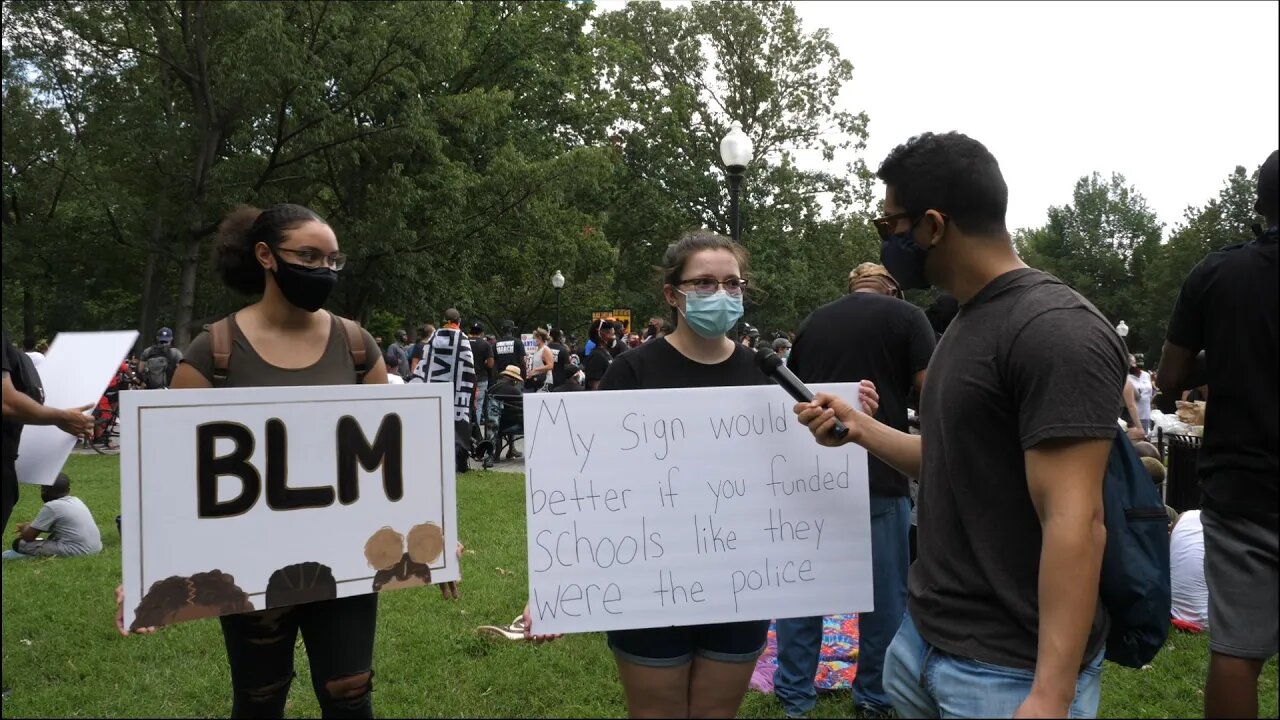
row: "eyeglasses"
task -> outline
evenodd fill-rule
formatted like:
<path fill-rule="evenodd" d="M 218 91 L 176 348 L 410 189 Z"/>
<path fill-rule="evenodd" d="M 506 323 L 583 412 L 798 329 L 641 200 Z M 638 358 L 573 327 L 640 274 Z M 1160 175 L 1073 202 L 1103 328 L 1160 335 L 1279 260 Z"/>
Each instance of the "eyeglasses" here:
<path fill-rule="evenodd" d="M 347 256 L 341 252 L 337 252 L 325 255 L 313 249 L 307 249 L 297 250 L 285 248 L 277 248 L 277 252 L 286 252 L 291 254 L 299 260 L 304 265 L 311 267 L 318 267 L 322 264 L 336 271 L 342 270 L 346 264 Z"/>
<path fill-rule="evenodd" d="M 729 296 L 741 296 L 749 282 L 744 278 L 731 278 L 721 281 L 708 277 L 699 277 L 680 281 L 677 286 L 691 286 L 695 295 L 706 296 L 714 295 L 722 287 Z"/>

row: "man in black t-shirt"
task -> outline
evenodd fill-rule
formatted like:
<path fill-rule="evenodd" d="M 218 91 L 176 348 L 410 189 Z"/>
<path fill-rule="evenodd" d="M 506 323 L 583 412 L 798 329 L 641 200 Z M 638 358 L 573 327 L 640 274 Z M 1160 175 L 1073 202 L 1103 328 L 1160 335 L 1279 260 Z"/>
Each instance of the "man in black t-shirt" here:
<path fill-rule="evenodd" d="M 474 322 L 470 329 L 469 336 L 474 360 L 476 379 L 475 417 L 477 427 L 485 427 L 485 409 L 488 388 L 493 376 L 495 361 L 492 347 L 484 337 L 482 323 Z"/>
<path fill-rule="evenodd" d="M 494 368 L 504 368 L 513 365 L 520 369 L 523 377 L 527 375 L 527 371 L 525 359 L 527 353 L 522 340 L 517 332 L 515 322 L 506 319 L 502 324 L 501 335 L 494 347 Z"/>
<path fill-rule="evenodd" d="M 436 332 L 436 328 L 432 324 L 427 324 L 419 328 L 418 333 L 418 340 L 412 348 L 409 354 L 409 359 L 410 375 L 415 374 L 417 369 L 417 365 L 424 359 L 428 351 L 428 344 Z"/>
<path fill-rule="evenodd" d="M 956 298 L 961 308 L 931 358 L 921 400 L 921 435 L 911 435 L 859 412 L 842 399 L 824 393 L 795 409 L 823 445 L 857 442 L 905 475 L 919 478 L 918 560 L 909 567 L 907 613 L 884 661 L 883 684 L 900 717 L 1094 717 L 1097 712 L 1107 616 L 1098 596 L 1105 537 L 1102 485 L 1108 458 L 1117 434 L 1116 401 L 1125 382 L 1126 350 L 1109 322 L 1088 301 L 1056 279 L 1026 266 L 1018 257 L 1005 224 L 1008 190 L 996 160 L 983 145 L 959 133 L 925 133 L 892 150 L 876 174 L 885 183 L 884 217 L 877 219 L 882 263 L 904 290 L 937 286 Z M 843 441 L 831 435 L 835 415 L 849 428 Z"/>
<path fill-rule="evenodd" d="M 42 397 L 38 399 L 30 397 L 39 378 L 26 379 L 34 370 L 29 360 L 24 361 L 23 354 L 10 341 L 6 331 L 1 330 L 3 350 L 0 354 L 0 374 L 2 378 L 2 416 L 0 420 L 0 458 L 2 462 L 3 518 L 0 529 L 6 526 L 18 498 L 16 463 L 22 430 L 25 425 L 55 425 L 60 429 L 78 438 L 93 435 L 93 417 L 83 414 L 92 409 L 93 404 L 75 409 L 57 409 L 44 406 Z"/>
<path fill-rule="evenodd" d="M 595 344 L 588 358 L 584 369 L 586 382 L 588 390 L 596 390 L 613 360 L 613 354 L 610 349 L 616 340 L 615 326 L 608 319 L 596 321 L 591 331 L 591 339 Z"/>
<path fill-rule="evenodd" d="M 1277 481 L 1280 471 L 1277 446 L 1280 439 L 1280 386 L 1276 364 L 1280 363 L 1280 304 L 1277 242 L 1280 237 L 1280 155 L 1274 151 L 1259 170 L 1257 209 L 1268 225 L 1255 241 L 1234 245 L 1209 254 L 1186 278 L 1170 320 L 1156 384 L 1171 397 L 1206 380 L 1213 397 L 1207 404 L 1204 438 L 1198 461 L 1203 493 L 1204 569 L 1208 590 L 1211 659 L 1205 693 L 1205 717 L 1257 717 L 1258 678 L 1267 659 L 1276 655 L 1280 633 L 1277 616 L 1280 552 Z M 1203 350 L 1205 378 L 1198 378 L 1196 356 Z"/>
<path fill-rule="evenodd" d="M 894 278 L 880 264 L 862 263 L 849 276 L 849 294 L 814 311 L 802 324 L 786 365 L 804 383 L 858 382 L 867 378 L 875 383 L 881 401 L 875 418 L 898 431 L 907 432 L 907 394 L 914 388 L 923 388 L 925 372 L 935 345 L 933 331 L 922 310 L 904 300 Z M 884 656 L 902 620 L 906 599 L 911 511 L 907 478 L 879 459 L 868 454 L 870 485 L 871 549 L 875 611 L 859 615 L 859 657 L 853 697 L 861 717 L 886 715 L 893 706 L 882 684 Z M 812 711 L 817 698 L 813 680 L 821 651 L 822 617 L 803 617 L 777 620 L 778 671 L 775 677 L 775 694 L 789 716 L 800 716 Z"/>

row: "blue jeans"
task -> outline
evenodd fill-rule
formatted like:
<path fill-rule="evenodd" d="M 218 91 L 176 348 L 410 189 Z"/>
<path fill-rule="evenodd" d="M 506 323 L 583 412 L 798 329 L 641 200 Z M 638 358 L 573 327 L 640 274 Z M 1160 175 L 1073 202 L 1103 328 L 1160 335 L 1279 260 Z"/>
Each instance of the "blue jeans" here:
<path fill-rule="evenodd" d="M 853 693 L 854 703 L 885 711 L 892 706 L 883 686 L 882 671 L 885 655 L 905 615 L 907 573 L 909 562 L 910 503 L 908 497 L 885 497 L 871 496 L 870 501 L 874 612 L 859 614 L 859 652 Z M 787 714 L 798 715 L 808 713 L 815 706 L 817 694 L 814 683 L 822 643 L 822 617 L 779 619 L 777 623 L 778 666 L 774 682 L 776 695 Z"/>
<path fill-rule="evenodd" d="M 931 646 L 920 636 L 908 614 L 904 619 L 885 660 L 884 685 L 892 698 L 894 708 L 900 717 L 923 718 L 1010 718 L 1029 694 L 1034 678 L 1033 670 L 1004 667 L 944 653 Z M 1070 718 L 1095 718 L 1099 703 L 1103 650 L 1078 677 L 1075 697 L 1067 712 Z"/>
<path fill-rule="evenodd" d="M 488 381 L 476 381 L 476 399 L 475 412 L 476 424 L 482 428 L 485 427 L 486 422 L 487 408 L 486 404 L 489 384 Z"/>

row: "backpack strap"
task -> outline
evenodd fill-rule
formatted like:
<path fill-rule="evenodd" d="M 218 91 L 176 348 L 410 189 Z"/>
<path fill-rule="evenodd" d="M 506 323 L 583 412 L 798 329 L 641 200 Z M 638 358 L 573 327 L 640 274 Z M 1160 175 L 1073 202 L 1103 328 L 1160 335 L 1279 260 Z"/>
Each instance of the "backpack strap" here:
<path fill-rule="evenodd" d="M 209 327 L 210 343 L 213 360 L 213 387 L 225 387 L 232 345 L 231 336 L 230 318 L 226 317 L 216 322 Z"/>
<path fill-rule="evenodd" d="M 344 330 L 353 362 L 355 366 L 358 383 L 363 383 L 365 375 L 368 371 L 366 352 L 361 326 L 355 321 L 343 317 L 339 317 Z"/>

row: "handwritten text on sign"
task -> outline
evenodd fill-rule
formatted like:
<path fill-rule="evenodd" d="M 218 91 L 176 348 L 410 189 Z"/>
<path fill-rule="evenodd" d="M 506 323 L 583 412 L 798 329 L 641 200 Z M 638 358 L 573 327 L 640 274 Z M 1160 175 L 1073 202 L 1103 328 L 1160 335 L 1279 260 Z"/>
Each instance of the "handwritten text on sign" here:
<path fill-rule="evenodd" d="M 453 550 L 457 537 L 450 384 L 242 388 L 122 393 L 122 528 L 126 626 L 138 628 L 457 580 L 460 576 Z"/>
<path fill-rule="evenodd" d="M 777 386 L 526 395 L 525 417 L 529 579 L 534 626 L 539 633 L 582 632 L 820 615 L 873 610 L 866 453 L 860 447 L 821 448 L 792 414 L 793 401 Z M 844 383 L 827 388 L 849 399 L 857 398 L 857 385 Z"/>

